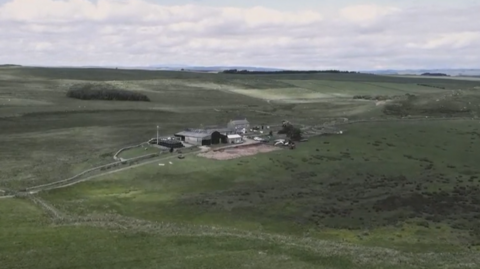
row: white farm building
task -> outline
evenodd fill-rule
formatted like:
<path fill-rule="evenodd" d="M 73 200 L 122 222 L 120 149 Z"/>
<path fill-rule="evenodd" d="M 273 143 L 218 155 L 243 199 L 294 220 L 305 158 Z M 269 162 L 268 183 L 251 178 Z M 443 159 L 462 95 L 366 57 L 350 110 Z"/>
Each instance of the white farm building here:
<path fill-rule="evenodd" d="M 232 134 L 227 136 L 228 140 L 229 143 L 231 144 L 235 144 L 242 143 L 243 141 L 242 137 L 240 135 L 236 134 Z"/>

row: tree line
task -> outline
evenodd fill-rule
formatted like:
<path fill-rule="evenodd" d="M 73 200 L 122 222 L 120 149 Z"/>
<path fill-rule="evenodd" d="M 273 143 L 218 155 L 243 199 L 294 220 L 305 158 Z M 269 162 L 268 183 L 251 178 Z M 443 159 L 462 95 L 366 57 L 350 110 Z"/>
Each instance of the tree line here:
<path fill-rule="evenodd" d="M 445 87 L 432 85 L 426 84 L 416 84 L 420 86 L 430 87 L 442 89 L 445 89 Z"/>
<path fill-rule="evenodd" d="M 420 75 L 424 76 L 448 76 L 447 74 L 441 73 L 424 73 Z"/>
<path fill-rule="evenodd" d="M 391 97 L 383 95 L 372 96 L 370 95 L 356 95 L 352 97 L 354 98 L 353 99 L 373 100 L 380 101 L 385 101 L 390 99 L 394 97 Z"/>
<path fill-rule="evenodd" d="M 245 70 L 229 69 L 231 70 L 226 70 L 222 71 L 222 73 L 229 74 L 306 74 L 327 73 L 358 73 L 360 72 L 351 71 L 331 70 L 290 70 L 270 71 L 251 71 Z"/>
<path fill-rule="evenodd" d="M 70 87 L 70 88 L 67 92 L 67 97 L 72 98 L 84 100 L 107 100 L 130 101 L 151 101 L 146 95 L 140 93 L 117 88 L 109 84 L 103 83 L 83 83 L 81 84 L 76 84 Z"/>

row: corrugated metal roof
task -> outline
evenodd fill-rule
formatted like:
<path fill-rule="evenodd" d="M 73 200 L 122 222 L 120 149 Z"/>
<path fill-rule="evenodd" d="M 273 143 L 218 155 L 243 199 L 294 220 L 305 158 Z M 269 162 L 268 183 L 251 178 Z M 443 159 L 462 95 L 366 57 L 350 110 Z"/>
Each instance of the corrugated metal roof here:
<path fill-rule="evenodd" d="M 233 131 L 232 128 L 224 127 L 212 126 L 208 126 L 210 127 L 200 129 L 188 128 L 176 134 L 176 135 L 194 137 L 203 137 L 210 136 L 213 132 L 217 131 L 220 133 L 228 133 Z"/>
<path fill-rule="evenodd" d="M 208 133 L 212 133 L 216 131 L 220 132 L 218 133 L 223 133 L 230 132 L 233 130 L 229 128 L 215 128 L 213 129 L 206 129 L 206 130 Z"/>
<path fill-rule="evenodd" d="M 202 138 L 210 136 L 211 134 L 205 132 L 189 131 L 184 131 L 174 134 L 176 135 L 189 137 Z"/>
<path fill-rule="evenodd" d="M 222 128 L 218 125 L 207 125 L 209 126 L 204 126 L 205 131 L 206 130 L 215 129 Z"/>
<path fill-rule="evenodd" d="M 228 123 L 235 124 L 249 124 L 248 120 L 244 119 L 239 119 L 241 120 L 232 120 Z"/>

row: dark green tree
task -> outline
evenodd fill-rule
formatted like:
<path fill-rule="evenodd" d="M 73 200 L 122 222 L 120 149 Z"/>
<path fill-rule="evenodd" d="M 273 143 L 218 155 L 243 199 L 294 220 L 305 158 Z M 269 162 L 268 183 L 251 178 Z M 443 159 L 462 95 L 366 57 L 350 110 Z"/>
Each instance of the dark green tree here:
<path fill-rule="evenodd" d="M 289 122 L 287 121 L 283 121 L 282 125 L 282 129 L 279 131 L 278 130 L 278 134 L 286 134 L 287 138 L 288 138 L 294 141 L 298 141 L 302 139 L 302 131 L 300 128 L 296 127 Z"/>

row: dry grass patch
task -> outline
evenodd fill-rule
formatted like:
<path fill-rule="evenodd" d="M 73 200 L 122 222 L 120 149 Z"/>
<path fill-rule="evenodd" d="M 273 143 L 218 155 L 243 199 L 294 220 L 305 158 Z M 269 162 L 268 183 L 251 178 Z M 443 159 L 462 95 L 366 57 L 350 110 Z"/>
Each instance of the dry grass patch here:
<path fill-rule="evenodd" d="M 312 91 L 307 89 L 297 88 L 283 88 L 279 89 L 272 89 L 258 90 L 254 89 L 242 90 L 230 90 L 236 93 L 245 95 L 256 98 L 270 100 L 279 100 L 302 99 L 317 99 L 338 97 L 332 94 L 326 94 Z"/>

